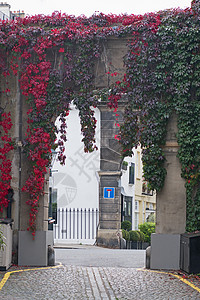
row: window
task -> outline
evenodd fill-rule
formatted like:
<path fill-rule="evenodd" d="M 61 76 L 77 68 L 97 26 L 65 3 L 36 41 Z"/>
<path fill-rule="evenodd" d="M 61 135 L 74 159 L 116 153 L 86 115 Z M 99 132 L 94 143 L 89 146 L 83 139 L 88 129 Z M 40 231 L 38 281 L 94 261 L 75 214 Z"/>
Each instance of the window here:
<path fill-rule="evenodd" d="M 135 230 L 138 230 L 139 220 L 139 213 L 135 213 Z"/>
<path fill-rule="evenodd" d="M 127 203 L 128 202 L 124 201 L 124 208 L 125 216 L 127 216 Z"/>
<path fill-rule="evenodd" d="M 149 186 L 148 182 L 144 181 L 143 180 L 142 189 L 142 194 L 150 196 L 153 196 L 153 190 L 150 189 Z"/>
<path fill-rule="evenodd" d="M 135 201 L 135 211 L 139 211 L 139 202 L 137 201 Z"/>
<path fill-rule="evenodd" d="M 57 203 L 57 189 L 53 188 L 52 191 L 52 203 Z"/>
<path fill-rule="evenodd" d="M 153 210 L 153 204 L 151 202 L 149 205 L 149 209 L 152 210 Z"/>
<path fill-rule="evenodd" d="M 139 180 L 141 176 L 141 170 L 140 157 L 140 153 L 141 152 L 137 151 L 136 160 L 136 175 Z"/>
<path fill-rule="evenodd" d="M 134 184 L 135 170 L 135 164 L 133 163 L 132 162 L 129 168 L 129 184 Z"/>
<path fill-rule="evenodd" d="M 128 210 L 127 213 L 128 211 L 127 215 L 130 216 L 132 215 L 132 204 L 129 200 L 128 205 Z"/>
<path fill-rule="evenodd" d="M 124 198 L 124 207 L 125 217 L 130 217 L 132 216 L 132 197 L 126 196 Z M 129 219 L 131 220 L 133 218 Z"/>

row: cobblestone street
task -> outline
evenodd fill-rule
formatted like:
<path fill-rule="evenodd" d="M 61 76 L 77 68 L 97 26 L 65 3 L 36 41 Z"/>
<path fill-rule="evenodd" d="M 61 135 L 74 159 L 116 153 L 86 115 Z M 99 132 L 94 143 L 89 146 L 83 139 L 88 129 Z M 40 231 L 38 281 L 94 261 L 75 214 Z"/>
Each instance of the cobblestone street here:
<path fill-rule="evenodd" d="M 7 271 L 10 275 L 0 291 L 0 300 L 12 300 L 16 299 L 20 300 L 65 299 L 127 299 L 143 299 L 158 299 L 162 300 L 169 299 L 200 299 L 200 283 L 198 279 L 190 276 L 184 283 L 181 279 L 185 276 L 178 276 L 178 278 L 171 273 L 147 271 L 143 268 L 125 267 L 119 267 L 103 266 L 103 261 L 99 264 L 102 266 L 86 266 L 70 265 L 70 258 L 68 258 L 69 265 L 58 265 L 55 267 L 25 269 L 22 271 L 17 270 L 17 267 L 13 267 Z M 121 259 L 121 255 L 120 251 L 113 251 L 116 260 L 119 259 L 119 264 Z M 142 254 L 136 251 L 135 254 L 135 259 Z M 0 272 L 1 281 L 6 272 Z M 74 249 L 75 254 L 81 253 L 79 249 Z M 134 254 L 131 251 L 127 250 L 127 256 Z M 105 254 L 107 249 L 100 249 L 101 252 Z M 91 253 L 96 251 L 91 249 Z M 68 253 L 66 249 L 65 251 L 66 255 Z M 13 272 L 15 270 L 18 272 Z"/>

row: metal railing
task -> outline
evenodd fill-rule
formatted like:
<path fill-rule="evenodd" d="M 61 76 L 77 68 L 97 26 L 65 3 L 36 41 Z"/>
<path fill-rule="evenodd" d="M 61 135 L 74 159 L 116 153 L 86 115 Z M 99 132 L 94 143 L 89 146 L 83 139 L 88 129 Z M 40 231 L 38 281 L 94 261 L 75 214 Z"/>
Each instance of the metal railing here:
<path fill-rule="evenodd" d="M 10 17 L 4 13 L 5 12 L 0 11 L 0 19 L 3 20 L 10 20 Z"/>
<path fill-rule="evenodd" d="M 57 211 L 57 224 L 54 224 L 54 239 L 59 240 L 80 240 L 78 241 L 85 240 L 92 240 L 96 238 L 97 227 L 99 222 L 99 213 L 98 209 L 94 208 L 84 209 L 80 208 L 59 208 Z"/>

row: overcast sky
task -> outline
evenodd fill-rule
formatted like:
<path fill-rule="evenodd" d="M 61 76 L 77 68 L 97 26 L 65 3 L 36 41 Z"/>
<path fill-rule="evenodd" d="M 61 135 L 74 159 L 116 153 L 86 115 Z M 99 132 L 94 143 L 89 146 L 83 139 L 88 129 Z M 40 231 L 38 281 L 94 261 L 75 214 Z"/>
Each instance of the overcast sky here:
<path fill-rule="evenodd" d="M 117 14 L 123 13 L 134 14 L 143 14 L 147 12 L 154 12 L 165 9 L 172 8 L 178 8 L 176 7 L 185 8 L 191 6 L 191 0 L 120 0 L 101 0 L 97 1 L 93 0 L 54 0 L 7 0 L 7 3 L 11 5 L 11 11 L 23 10 L 27 15 L 44 14 L 50 14 L 54 11 L 60 11 L 69 15 L 72 14 L 78 16 L 84 14 L 87 16 L 91 16 L 95 12 L 102 12 L 106 14 L 110 13 Z"/>

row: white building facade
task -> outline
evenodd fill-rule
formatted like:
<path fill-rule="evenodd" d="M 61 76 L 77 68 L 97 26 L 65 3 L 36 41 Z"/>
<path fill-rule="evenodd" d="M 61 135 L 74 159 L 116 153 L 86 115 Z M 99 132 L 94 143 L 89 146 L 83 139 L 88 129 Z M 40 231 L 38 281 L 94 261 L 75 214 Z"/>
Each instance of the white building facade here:
<path fill-rule="evenodd" d="M 64 166 L 61 166 L 58 161 L 54 162 L 52 173 L 53 181 L 52 186 L 54 197 L 52 198 L 57 198 L 57 207 L 58 211 L 57 218 L 57 223 L 54 227 L 54 232 L 55 242 L 60 242 L 87 243 L 92 244 L 95 242 L 98 223 L 99 197 L 99 181 L 98 172 L 100 169 L 100 150 L 95 151 L 91 153 L 85 153 L 83 147 L 79 115 L 77 110 L 72 106 L 67 121 L 67 141 L 65 144 L 65 149 L 66 161 Z M 95 109 L 95 116 L 97 121 L 96 136 L 96 142 L 98 149 L 100 149 L 100 113 L 98 109 Z"/>
<path fill-rule="evenodd" d="M 65 144 L 65 149 L 66 161 L 64 167 L 57 161 L 53 164 L 51 183 L 53 207 L 57 202 L 57 224 L 54 225 L 54 233 L 55 243 L 71 243 L 94 244 L 96 239 L 96 234 L 99 222 L 99 177 L 98 173 L 100 170 L 100 132 L 101 128 L 100 119 L 100 113 L 99 109 L 95 108 L 95 116 L 97 121 L 96 136 L 96 143 L 99 150 L 89 153 L 85 153 L 83 147 L 79 115 L 77 110 L 72 105 L 69 115 L 66 120 L 67 124 L 67 141 Z M 131 157 L 126 157 L 122 165 L 122 175 L 118 185 L 121 187 L 121 221 L 128 220 L 132 223 L 132 229 L 138 229 L 138 225 L 146 220 L 145 212 L 148 201 L 155 203 L 155 198 L 150 197 L 147 202 L 146 195 L 142 194 L 142 173 L 141 150 L 134 150 L 134 155 Z M 156 207 L 153 203 L 153 209 Z"/>
<path fill-rule="evenodd" d="M 0 2 L 0 20 L 6 20 L 4 21 L 11 20 L 15 20 L 15 18 L 20 17 L 20 18 L 24 18 L 25 16 L 25 14 L 23 10 L 21 12 L 20 10 L 12 12 L 10 9 L 11 9 L 11 6 L 5 2 Z"/>

